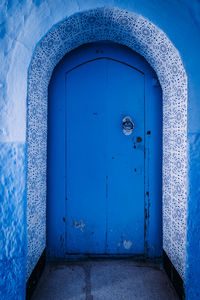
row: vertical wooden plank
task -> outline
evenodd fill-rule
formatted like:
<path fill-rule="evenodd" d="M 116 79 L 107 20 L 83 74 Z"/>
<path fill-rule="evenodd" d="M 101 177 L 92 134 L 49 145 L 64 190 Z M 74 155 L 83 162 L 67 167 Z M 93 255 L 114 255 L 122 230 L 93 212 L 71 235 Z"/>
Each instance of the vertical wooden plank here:
<path fill-rule="evenodd" d="M 111 254 L 144 254 L 144 75 L 140 72 L 124 64 L 110 60 L 107 63 L 107 82 L 108 122 L 107 126 L 108 130 L 108 219 L 108 229 L 107 252 Z M 132 134 L 128 136 L 124 135 L 122 128 L 122 121 L 125 115 L 130 115 L 134 122 L 135 126 Z M 137 142 L 137 137 L 141 138 L 141 142 Z"/>

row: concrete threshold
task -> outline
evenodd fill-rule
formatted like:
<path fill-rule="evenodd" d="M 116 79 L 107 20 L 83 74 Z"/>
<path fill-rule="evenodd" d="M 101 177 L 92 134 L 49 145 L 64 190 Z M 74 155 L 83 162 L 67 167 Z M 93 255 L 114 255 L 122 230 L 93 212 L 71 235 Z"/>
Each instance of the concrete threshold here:
<path fill-rule="evenodd" d="M 177 300 L 179 299 L 172 285 L 160 264 L 155 264 L 147 262 L 139 262 L 131 260 L 106 259 L 98 260 L 93 259 L 91 260 L 85 260 L 66 262 L 53 262 L 47 263 L 43 274 L 33 295 L 32 300 L 116 300 L 132 300 L 136 299 L 147 300 Z"/>

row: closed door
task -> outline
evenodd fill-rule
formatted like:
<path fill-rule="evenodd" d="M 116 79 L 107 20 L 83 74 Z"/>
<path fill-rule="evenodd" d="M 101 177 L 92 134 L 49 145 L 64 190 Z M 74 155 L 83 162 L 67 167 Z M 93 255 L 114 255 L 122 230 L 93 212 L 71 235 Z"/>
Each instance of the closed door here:
<path fill-rule="evenodd" d="M 159 256 L 161 245 L 161 180 L 154 170 L 156 168 L 159 175 L 161 171 L 161 160 L 158 156 L 159 163 L 151 157 L 161 153 L 161 98 L 160 89 L 154 73 L 143 58 L 126 48 L 112 43 L 103 42 L 84 46 L 67 55 L 56 68 L 53 74 L 49 89 L 48 181 L 48 252 L 51 257 L 61 257 L 72 255 L 144 255 L 151 249 L 154 256 Z M 150 175 L 154 176 L 158 186 L 157 191 L 152 189 L 153 200 L 149 198 L 150 189 L 149 180 Z M 151 146 L 151 138 L 157 134 L 157 138 L 156 145 Z M 152 204 L 153 208 L 151 219 L 149 214 Z M 147 110 L 152 117 L 147 116 Z"/>

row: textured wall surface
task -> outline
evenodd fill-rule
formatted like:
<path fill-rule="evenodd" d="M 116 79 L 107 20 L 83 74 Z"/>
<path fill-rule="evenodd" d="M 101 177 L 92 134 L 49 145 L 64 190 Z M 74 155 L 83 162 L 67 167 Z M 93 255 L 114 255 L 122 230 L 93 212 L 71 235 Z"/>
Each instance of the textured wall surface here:
<path fill-rule="evenodd" d="M 169 0 L 164 1 L 156 0 L 79 0 L 19 0 L 13 1 L 2 0 L 0 4 L 0 79 L 0 138 L 1 148 L 8 149 L 8 145 L 25 145 L 26 137 L 26 113 L 27 79 L 28 70 L 36 45 L 54 25 L 74 13 L 98 7 L 115 7 L 139 14 L 148 19 L 165 33 L 179 52 L 188 77 L 188 142 L 190 170 L 188 180 L 188 214 L 186 275 L 185 280 L 187 299 L 199 299 L 198 293 L 199 287 L 199 264 L 200 260 L 199 223 L 200 218 L 199 213 L 199 165 L 200 161 L 198 144 L 200 129 L 199 117 L 200 113 L 199 97 L 200 93 L 200 62 L 199 58 L 200 38 L 200 4 L 199 0 L 185 0 L 181 1 Z M 1 262 L 1 286 L 5 287 L 4 299 L 23 299 L 24 280 L 23 273 L 23 268 L 26 258 L 16 251 L 15 255 L 10 255 L 11 250 L 5 252 L 4 246 L 0 248 Z M 14 185 L 19 186 L 25 185 L 25 175 L 19 177 L 18 172 L 12 171 L 12 180 L 7 180 L 7 194 L 2 193 L 1 204 L 5 213 L 9 215 L 10 199 L 6 198 L 8 194 L 10 198 Z M 1 155 L 1 178 L 6 177 L 6 166 L 12 165 L 6 155 Z M 16 205 L 12 207 L 13 215 L 16 208 L 21 212 L 21 206 L 25 207 L 24 202 L 16 201 Z M 18 287 L 21 287 L 21 296 L 9 296 L 13 293 L 19 291 Z M 18 195 L 18 199 L 24 199 L 24 191 L 22 188 Z M 10 226 L 8 230 L 8 237 L 16 234 Z M 18 223 L 24 233 L 25 222 Z M 2 228 L 6 223 L 6 218 L 2 218 Z M 32 222 L 36 225 L 40 218 L 36 218 Z M 18 159 L 16 159 L 15 171 L 18 165 Z M 37 262 L 35 257 L 30 264 Z M 1 189 L 5 189 L 3 181 Z M 24 241 L 18 240 L 23 245 Z"/>
<path fill-rule="evenodd" d="M 119 9 L 101 8 L 103 9 L 95 9 L 76 14 L 53 27 L 39 44 L 34 54 L 29 73 L 28 89 L 28 188 L 27 209 L 28 231 L 28 274 L 34 265 L 33 257 L 37 261 L 45 245 L 46 221 L 46 207 L 45 203 L 46 187 L 46 159 L 47 105 L 48 99 L 47 92 L 48 84 L 53 70 L 64 54 L 85 43 L 103 40 L 108 40 L 126 45 L 144 56 L 157 73 L 163 92 L 163 247 L 179 273 L 184 279 L 185 271 L 186 220 L 186 196 L 187 184 L 186 180 L 187 172 L 186 167 L 187 161 L 187 78 L 178 52 L 163 32 L 149 21 L 141 16 Z M 37 217 L 39 222 L 34 223 L 34 221 Z"/>
<path fill-rule="evenodd" d="M 200 191 L 200 151 L 199 153 L 200 145 L 200 134 L 193 134 L 188 135 L 189 142 L 190 146 L 189 171 L 189 176 L 191 183 L 189 192 L 188 203 L 188 213 L 191 218 L 188 218 L 188 224 L 187 239 L 188 243 L 187 252 L 187 262 L 186 283 L 186 294 L 189 299 L 193 300 L 200 299 L 200 290 L 199 286 L 200 272 L 200 255 L 199 257 L 200 249 L 200 203 L 199 199 Z"/>
<path fill-rule="evenodd" d="M 26 195 L 25 190 L 25 178 L 26 174 L 25 169 L 25 146 L 21 143 L 5 143 L 0 145 L 0 200 L 0 278 L 0 299 L 4 300 L 13 299 L 22 299 L 25 294 L 24 284 L 25 278 L 25 265 L 27 248 L 26 241 L 26 234 L 24 225 L 26 221 L 25 216 L 25 199 Z"/>

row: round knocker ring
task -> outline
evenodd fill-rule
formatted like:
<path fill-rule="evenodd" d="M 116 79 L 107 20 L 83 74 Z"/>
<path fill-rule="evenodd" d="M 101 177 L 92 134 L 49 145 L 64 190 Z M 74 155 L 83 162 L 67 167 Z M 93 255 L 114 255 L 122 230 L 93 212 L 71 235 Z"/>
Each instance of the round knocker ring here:
<path fill-rule="evenodd" d="M 126 135 L 131 135 L 132 132 L 134 128 L 134 124 L 130 116 L 127 116 L 123 118 L 122 123 L 123 133 Z"/>

